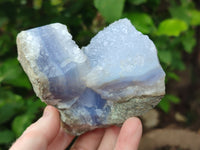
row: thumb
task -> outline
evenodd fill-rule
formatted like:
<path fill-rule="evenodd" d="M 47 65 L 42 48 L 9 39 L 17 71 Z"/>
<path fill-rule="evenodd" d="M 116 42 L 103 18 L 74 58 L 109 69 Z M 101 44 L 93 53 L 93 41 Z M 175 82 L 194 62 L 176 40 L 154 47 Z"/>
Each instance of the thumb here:
<path fill-rule="evenodd" d="M 27 128 L 22 135 L 13 145 L 10 150 L 34 150 L 38 149 L 43 150 L 47 149 L 48 146 L 54 139 L 58 133 L 60 128 L 60 120 L 58 111 L 54 107 L 50 106 L 47 106 L 44 111 L 43 116 L 36 122 Z"/>

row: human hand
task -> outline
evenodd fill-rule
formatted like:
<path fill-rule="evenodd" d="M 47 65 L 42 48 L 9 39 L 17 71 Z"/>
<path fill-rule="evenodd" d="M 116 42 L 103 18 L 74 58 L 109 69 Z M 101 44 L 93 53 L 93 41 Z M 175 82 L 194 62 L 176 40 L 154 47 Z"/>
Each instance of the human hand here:
<path fill-rule="evenodd" d="M 27 128 L 21 136 L 12 146 L 9 150 L 64 150 L 70 144 L 74 137 L 73 135 L 67 134 L 64 130 L 60 125 L 60 118 L 59 113 L 55 108 L 51 106 L 47 106 L 44 111 L 43 116 L 36 122 Z M 97 129 L 86 133 L 78 137 L 78 138 L 72 146 L 71 150 L 97 150 L 95 149 L 102 150 L 137 150 L 141 136 L 142 132 L 142 127 L 141 122 L 137 117 L 132 117 L 125 121 L 125 122 L 121 128 L 114 126 L 104 129 Z"/>

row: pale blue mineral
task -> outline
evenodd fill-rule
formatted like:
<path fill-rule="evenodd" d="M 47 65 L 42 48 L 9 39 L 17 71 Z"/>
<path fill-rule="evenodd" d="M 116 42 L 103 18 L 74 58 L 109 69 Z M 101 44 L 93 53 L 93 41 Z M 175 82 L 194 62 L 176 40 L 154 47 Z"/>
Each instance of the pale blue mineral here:
<path fill-rule="evenodd" d="M 148 36 L 144 35 L 135 29 L 128 19 L 122 19 L 113 23 L 97 34 L 91 41 L 89 45 L 80 49 L 72 39 L 72 37 L 68 31 L 66 26 L 59 23 L 56 23 L 20 32 L 17 38 L 18 58 L 24 70 L 27 74 L 33 86 L 35 92 L 40 99 L 48 104 L 55 106 L 60 111 L 63 124 L 67 131 L 75 135 L 79 135 L 85 132 L 96 128 L 122 124 L 128 118 L 132 116 L 138 116 L 149 110 L 159 103 L 165 92 L 165 83 L 164 85 L 165 74 L 159 62 L 157 55 L 157 51 L 155 46 Z"/>

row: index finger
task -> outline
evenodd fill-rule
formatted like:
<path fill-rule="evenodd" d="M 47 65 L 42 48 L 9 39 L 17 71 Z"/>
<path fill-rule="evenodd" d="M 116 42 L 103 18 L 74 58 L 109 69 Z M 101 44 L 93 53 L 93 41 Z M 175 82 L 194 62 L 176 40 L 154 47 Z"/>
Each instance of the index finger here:
<path fill-rule="evenodd" d="M 115 146 L 115 150 L 137 150 L 138 148 L 138 147 L 142 133 L 142 126 L 141 121 L 137 118 L 136 117 L 132 117 L 125 121 L 122 127 L 120 132 Z"/>

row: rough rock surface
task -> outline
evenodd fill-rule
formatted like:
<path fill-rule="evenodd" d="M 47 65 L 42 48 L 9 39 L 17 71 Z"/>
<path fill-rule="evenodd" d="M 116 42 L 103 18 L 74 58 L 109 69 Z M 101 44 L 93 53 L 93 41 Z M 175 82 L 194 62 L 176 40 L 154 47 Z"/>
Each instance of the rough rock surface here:
<path fill-rule="evenodd" d="M 17 38 L 18 58 L 24 70 L 27 74 L 33 86 L 35 92 L 40 99 L 46 103 L 54 106 L 58 108 L 61 114 L 61 118 L 63 122 L 63 126 L 72 134 L 79 135 L 87 131 L 95 128 L 109 126 L 115 124 L 120 125 L 128 118 L 132 116 L 138 116 L 149 110 L 159 103 L 165 92 L 165 87 L 164 82 L 165 74 L 159 62 L 157 55 L 157 51 L 152 41 L 145 35 L 136 30 L 129 20 L 122 19 L 113 23 L 97 34 L 91 41 L 89 45 L 80 49 L 72 39 L 72 37 L 68 31 L 66 26 L 59 23 L 52 24 L 24 31 L 18 34 Z"/>

